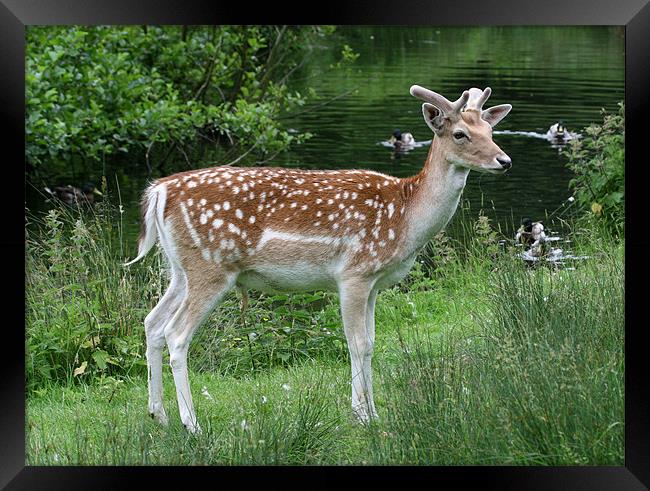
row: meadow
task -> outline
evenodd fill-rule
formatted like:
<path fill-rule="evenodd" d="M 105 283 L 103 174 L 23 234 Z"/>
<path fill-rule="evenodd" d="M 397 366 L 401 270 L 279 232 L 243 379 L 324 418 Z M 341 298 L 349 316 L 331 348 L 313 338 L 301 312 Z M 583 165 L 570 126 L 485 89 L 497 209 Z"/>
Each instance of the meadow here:
<path fill-rule="evenodd" d="M 411 274 L 401 284 L 381 292 L 377 304 L 377 338 L 373 364 L 379 420 L 368 426 L 358 425 L 351 414 L 348 354 L 340 322 L 336 294 L 254 295 L 243 317 L 237 292 L 232 292 L 197 333 L 190 350 L 190 381 L 203 434 L 190 436 L 180 424 L 170 368 L 164 371 L 165 399 L 170 425 L 162 428 L 147 415 L 147 387 L 142 320 L 166 287 L 166 270 L 159 253 L 135 267 L 123 268 L 122 261 L 128 255 L 120 233 L 120 209 L 97 204 L 92 211 L 59 209 L 34 217 L 27 247 L 27 465 L 187 465 L 293 464 L 552 465 L 623 465 L 624 454 L 624 241 L 592 220 L 580 220 L 571 225 L 572 253 L 589 257 L 562 268 L 526 265 L 510 240 L 499 246 L 500 233 L 483 214 L 474 222 L 461 209 L 455 238 L 441 234 L 426 247 Z"/>

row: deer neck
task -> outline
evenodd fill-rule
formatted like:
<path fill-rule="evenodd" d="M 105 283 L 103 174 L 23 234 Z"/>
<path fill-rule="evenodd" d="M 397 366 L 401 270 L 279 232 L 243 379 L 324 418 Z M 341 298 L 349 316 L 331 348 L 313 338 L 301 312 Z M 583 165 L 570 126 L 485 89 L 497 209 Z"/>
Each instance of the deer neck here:
<path fill-rule="evenodd" d="M 438 137 L 434 136 L 425 164 L 421 172 L 416 176 L 407 180 L 406 187 L 410 186 L 409 212 L 407 216 L 407 240 L 414 252 L 424 246 L 431 238 L 445 227 L 452 217 L 456 210 L 467 180 L 469 169 L 455 165 L 447 160 L 445 151 Z"/>

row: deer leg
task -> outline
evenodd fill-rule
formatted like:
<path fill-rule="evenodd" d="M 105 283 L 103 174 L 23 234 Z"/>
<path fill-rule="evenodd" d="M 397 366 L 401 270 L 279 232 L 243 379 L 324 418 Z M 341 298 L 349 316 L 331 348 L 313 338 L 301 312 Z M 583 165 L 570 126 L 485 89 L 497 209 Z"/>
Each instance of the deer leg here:
<path fill-rule="evenodd" d="M 375 305 L 378 292 L 375 288 L 370 293 L 366 309 L 366 331 L 370 348 L 366 353 L 366 355 L 363 361 L 363 370 L 364 378 L 367 382 L 368 396 L 370 416 L 374 418 L 378 418 L 374 405 L 371 364 L 375 338 Z"/>
<path fill-rule="evenodd" d="M 339 286 L 342 318 L 351 360 L 352 390 L 352 410 L 362 423 L 368 422 L 374 414 L 374 403 L 372 399 L 372 382 L 369 376 L 370 362 L 373 349 L 373 339 L 369 336 L 367 318 L 369 300 L 373 286 L 364 281 L 347 281 Z"/>
<path fill-rule="evenodd" d="M 181 421 L 191 433 L 196 433 L 201 431 L 195 415 L 189 384 L 187 365 L 187 354 L 190 342 L 196 329 L 213 309 L 223 298 L 235 283 L 235 275 L 222 275 L 216 278 L 210 278 L 209 282 L 204 282 L 194 285 L 188 280 L 187 295 L 173 318 L 165 327 L 164 333 L 170 353 L 170 363 L 175 383 Z"/>
<path fill-rule="evenodd" d="M 178 309 L 185 293 L 184 279 L 181 272 L 173 271 L 169 287 L 158 303 L 147 316 L 144 321 L 146 338 L 146 354 L 148 373 L 148 389 L 149 394 L 148 409 L 152 417 L 162 424 L 166 425 L 168 421 L 163 404 L 162 363 L 162 353 L 165 343 L 164 326 Z"/>

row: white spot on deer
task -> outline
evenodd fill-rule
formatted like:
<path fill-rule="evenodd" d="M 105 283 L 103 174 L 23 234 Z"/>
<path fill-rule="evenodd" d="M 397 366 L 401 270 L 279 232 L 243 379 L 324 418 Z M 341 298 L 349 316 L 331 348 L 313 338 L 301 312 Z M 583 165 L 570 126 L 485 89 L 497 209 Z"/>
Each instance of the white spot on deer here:
<path fill-rule="evenodd" d="M 313 226 L 317 227 L 321 225 L 321 222 L 319 221 L 317 221 L 313 223 Z"/>
<path fill-rule="evenodd" d="M 234 186 L 233 188 L 233 192 L 234 194 L 238 194 L 240 190 L 241 189 L 237 186 Z"/>
<path fill-rule="evenodd" d="M 248 220 L 251 224 L 255 223 L 256 218 L 253 214 L 252 216 L 250 216 Z"/>
<path fill-rule="evenodd" d="M 222 219 L 218 219 L 217 217 L 212 223 L 212 224 L 215 229 L 219 229 L 223 224 L 224 223 Z"/>
<path fill-rule="evenodd" d="M 201 247 L 201 241 L 199 236 L 191 222 L 190 218 L 188 215 L 187 210 L 184 203 L 181 202 L 180 205 L 182 214 L 187 228 L 193 241 L 197 247 Z"/>
<path fill-rule="evenodd" d="M 193 199 L 191 198 L 187 200 L 187 204 L 189 207 L 193 206 Z"/>
<path fill-rule="evenodd" d="M 205 261 L 210 261 L 211 257 L 211 254 L 209 249 L 208 248 L 204 248 L 203 250 L 202 248 L 202 255 Z"/>
<path fill-rule="evenodd" d="M 327 204 L 331 205 L 332 203 L 333 205 L 334 200 L 332 199 L 328 199 Z"/>
<path fill-rule="evenodd" d="M 205 198 L 202 198 L 200 201 L 200 205 L 203 206 L 205 206 L 207 202 Z"/>
<path fill-rule="evenodd" d="M 320 204 L 324 201 L 320 198 L 317 198 L 316 200 L 316 204 Z"/>
<path fill-rule="evenodd" d="M 230 203 L 227 201 L 226 200 L 223 204 L 223 208 L 226 212 L 227 211 L 230 209 Z"/>
<path fill-rule="evenodd" d="M 189 188 L 193 188 L 196 187 L 197 183 L 194 181 L 190 181 L 187 183 L 187 187 Z"/>
<path fill-rule="evenodd" d="M 307 210 L 308 206 L 307 208 L 307 205 L 302 205 L 301 208 L 302 211 Z"/>
<path fill-rule="evenodd" d="M 290 208 L 296 208 L 297 204 L 296 202 L 292 202 L 290 206 Z"/>
<path fill-rule="evenodd" d="M 228 229 L 229 231 L 238 235 L 242 232 L 241 231 L 238 227 L 231 223 L 228 224 Z"/>
<path fill-rule="evenodd" d="M 388 232 L 388 237 L 390 240 L 394 240 L 395 238 L 395 233 L 393 229 L 389 229 Z"/>
<path fill-rule="evenodd" d="M 236 209 L 235 212 L 235 214 L 238 219 L 242 219 L 243 217 L 243 213 L 240 209 Z"/>
<path fill-rule="evenodd" d="M 392 216 L 394 212 L 394 205 L 392 201 L 391 203 L 389 203 L 387 207 L 388 216 L 389 220 Z"/>
<path fill-rule="evenodd" d="M 207 222 L 208 217 L 207 216 L 205 213 L 201 213 L 200 218 L 200 223 L 202 224 L 206 224 Z"/>

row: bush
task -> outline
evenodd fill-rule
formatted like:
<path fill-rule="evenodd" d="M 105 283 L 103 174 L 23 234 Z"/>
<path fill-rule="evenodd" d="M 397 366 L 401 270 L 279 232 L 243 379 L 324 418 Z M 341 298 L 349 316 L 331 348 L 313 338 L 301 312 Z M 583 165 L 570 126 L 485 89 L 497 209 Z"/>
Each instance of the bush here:
<path fill-rule="evenodd" d="M 575 173 L 575 177 L 571 180 L 570 185 L 574 190 L 577 201 L 580 205 L 609 226 L 623 230 L 624 220 L 625 195 L 624 188 L 624 170 L 625 159 L 624 144 L 625 140 L 624 121 L 624 104 L 620 102 L 617 114 L 606 114 L 603 109 L 604 118 L 602 124 L 595 124 L 585 128 L 586 137 L 580 139 L 572 140 L 568 148 L 569 168 Z"/>
<path fill-rule="evenodd" d="M 140 158 L 159 148 L 160 161 L 166 159 L 174 149 L 201 139 L 226 145 L 255 146 L 258 153 L 277 152 L 309 137 L 308 133 L 288 133 L 278 121 L 276 115 L 306 102 L 301 94 L 287 90 L 285 79 L 299 67 L 300 57 L 308 49 L 311 38 L 328 34 L 333 30 L 314 27 L 196 26 L 122 27 L 102 26 L 32 26 L 27 29 L 26 54 L 26 152 L 28 166 L 35 171 L 47 165 L 50 172 L 63 170 L 74 159 L 97 164 L 112 155 L 136 152 Z"/>

